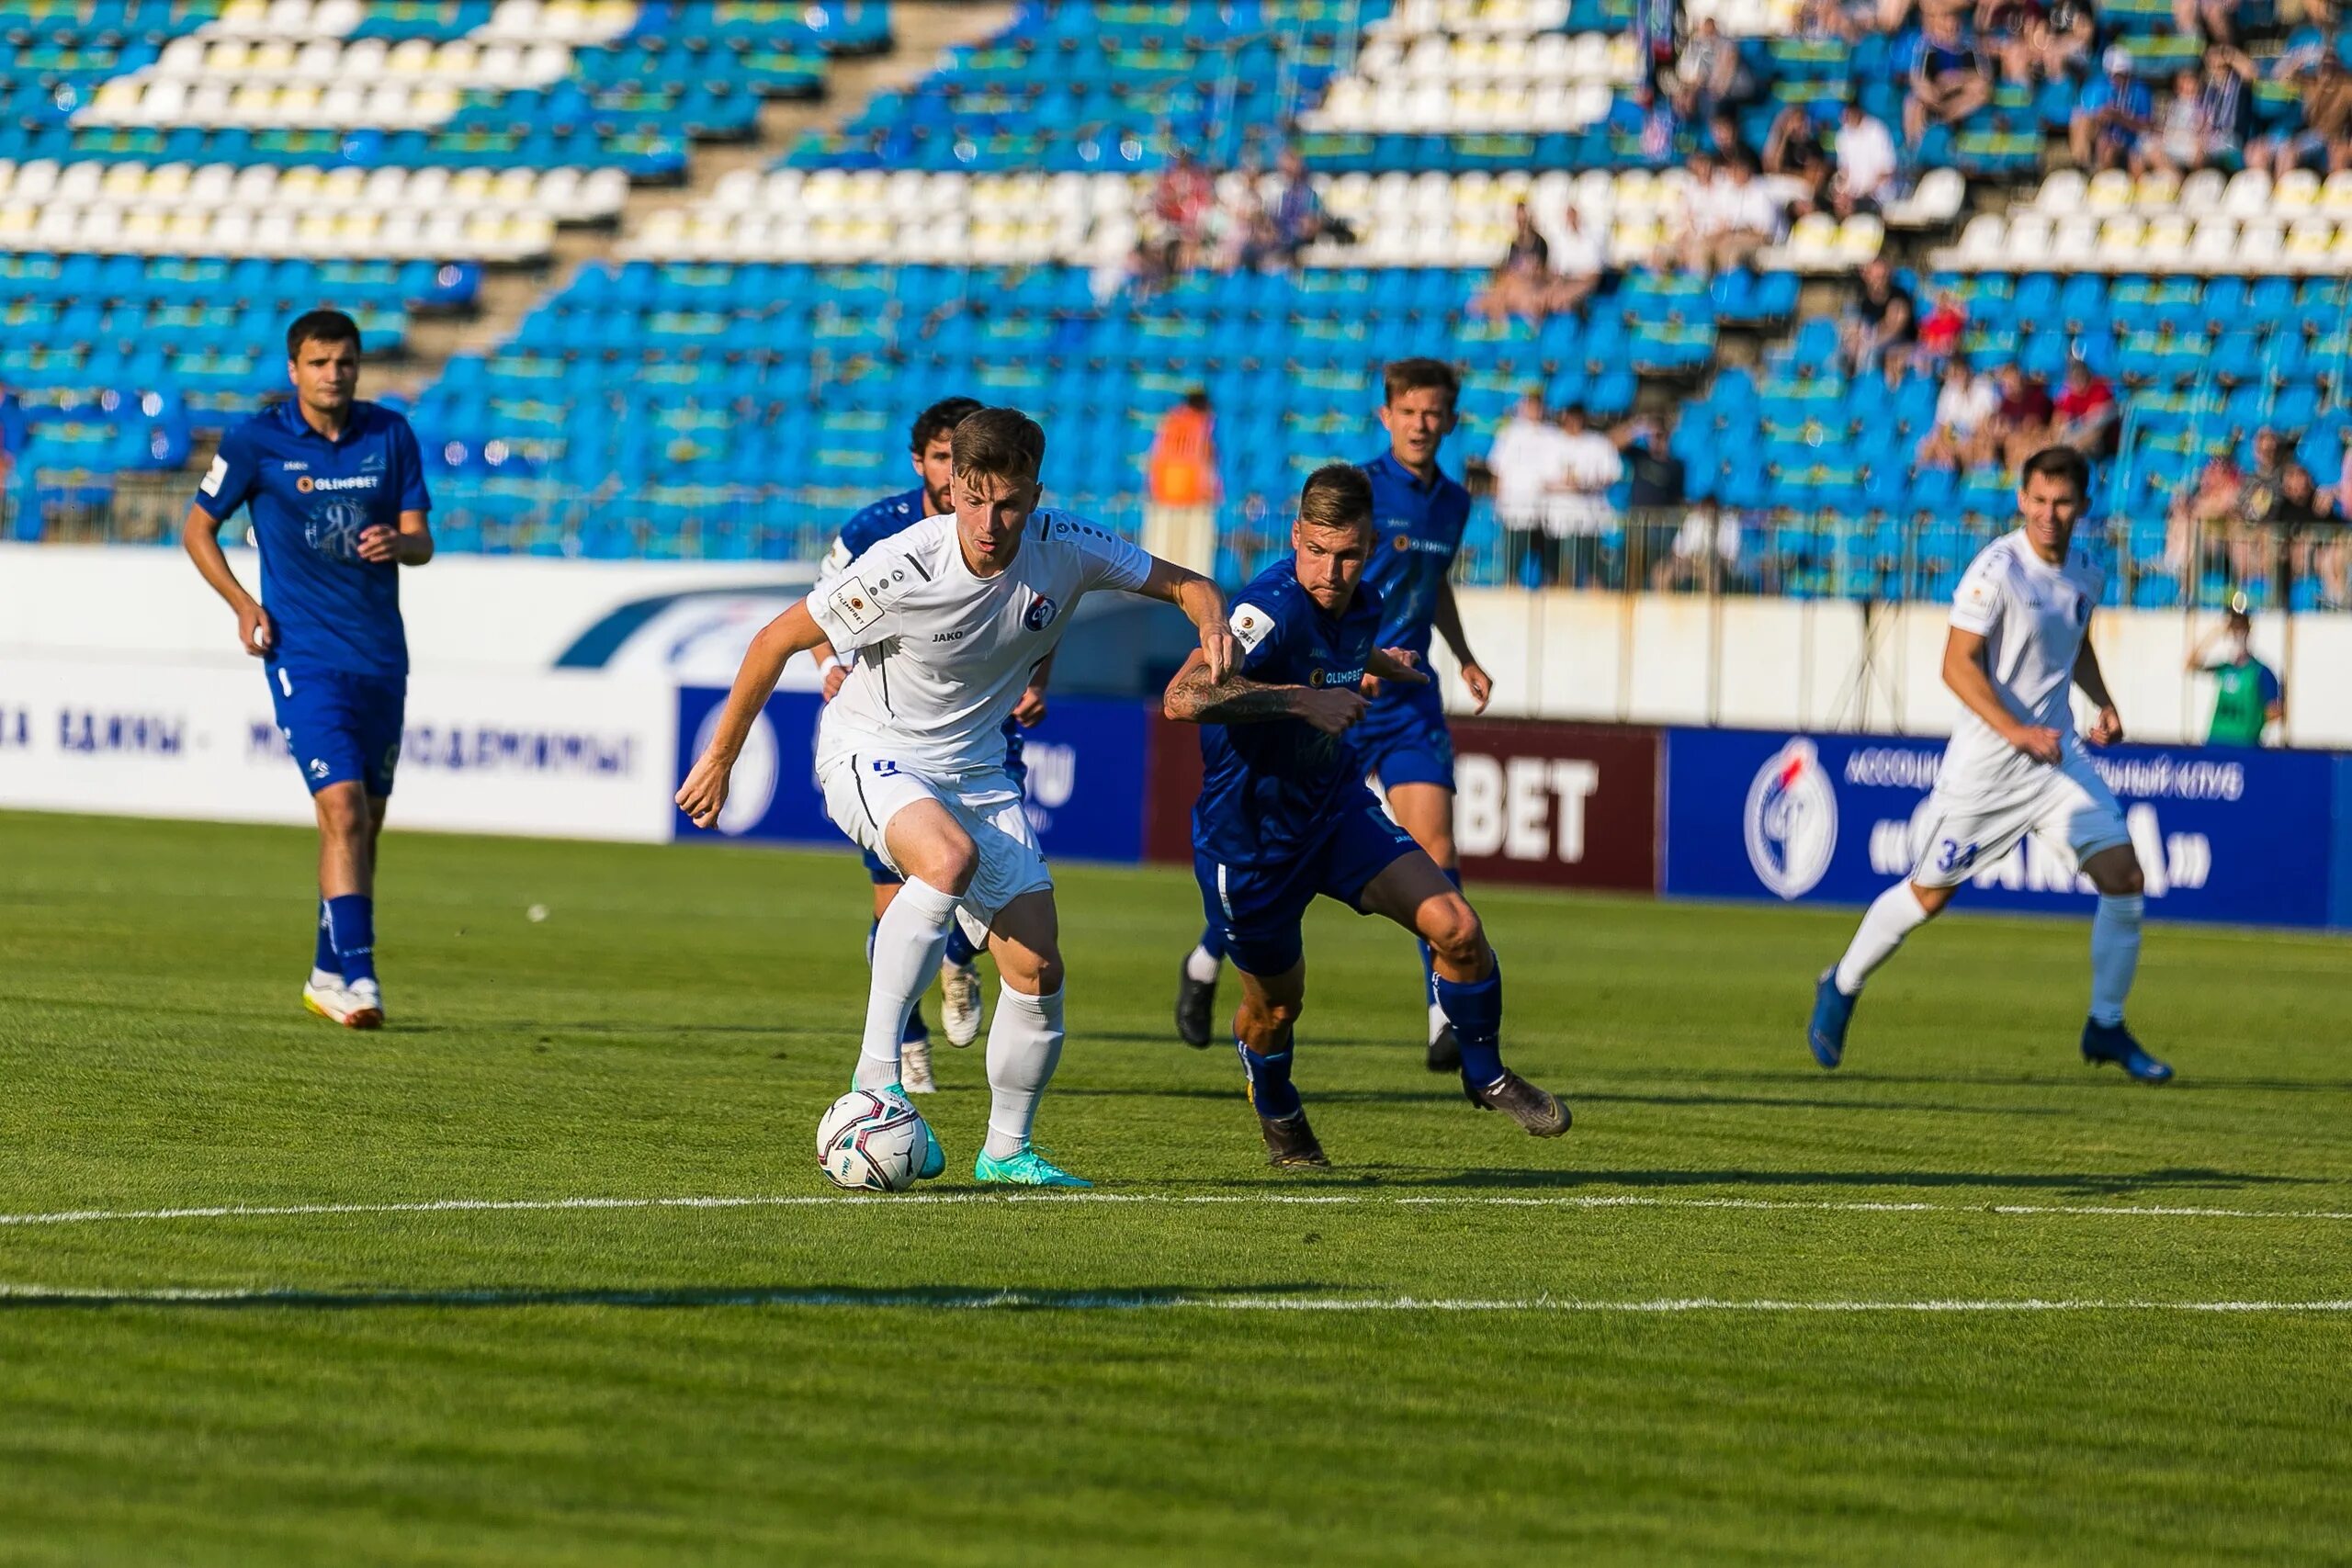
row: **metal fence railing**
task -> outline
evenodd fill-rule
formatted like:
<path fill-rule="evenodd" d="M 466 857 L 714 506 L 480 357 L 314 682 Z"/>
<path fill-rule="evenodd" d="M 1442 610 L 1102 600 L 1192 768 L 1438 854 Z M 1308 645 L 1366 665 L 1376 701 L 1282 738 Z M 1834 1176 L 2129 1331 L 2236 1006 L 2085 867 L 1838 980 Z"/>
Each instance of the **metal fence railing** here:
<path fill-rule="evenodd" d="M 1703 505 L 1592 513 L 1572 528 L 1506 525 L 1483 498 L 1476 507 L 1454 574 L 1459 584 L 1884 602 L 1948 600 L 1971 558 L 2009 525 L 2007 520 L 1863 517 L 1786 509 L 1742 512 Z M 435 481 L 436 537 L 445 551 L 599 558 L 812 560 L 826 553 L 841 523 L 872 497 L 863 491 L 719 485 L 585 489 L 552 479 L 446 476 Z M 2259 609 L 2335 609 L 2352 603 L 2352 525 L 2094 519 L 2076 536 L 2109 574 L 2109 604 L 2218 609 L 2240 599 Z M 169 543 L 195 493 L 187 474 L 89 477 L 50 473 L 0 495 L 0 537 L 71 542 Z M 1224 503 L 1217 515 L 1216 575 L 1236 586 L 1288 548 L 1290 510 L 1254 494 Z M 1049 502 L 1084 513 L 1133 538 L 1145 536 L 1145 506 L 1139 495 L 1048 495 Z"/>

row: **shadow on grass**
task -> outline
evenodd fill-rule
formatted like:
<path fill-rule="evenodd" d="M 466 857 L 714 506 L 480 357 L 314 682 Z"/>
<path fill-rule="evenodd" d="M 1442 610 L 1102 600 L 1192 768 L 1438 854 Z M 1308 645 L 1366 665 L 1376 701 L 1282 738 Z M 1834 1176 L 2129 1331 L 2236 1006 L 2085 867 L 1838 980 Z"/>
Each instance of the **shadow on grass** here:
<path fill-rule="evenodd" d="M 1573 1109 L 1594 1103 L 1642 1104 L 1676 1107 L 1717 1106 L 1884 1112 L 1891 1111 L 2008 1117 L 2064 1115 L 2070 1112 L 2056 1107 L 2007 1107 L 1857 1099 L 1832 1099 L 1691 1093 L 1641 1094 L 1569 1089 L 1564 1094 Z M 1447 1080 L 1432 1077 L 1430 1088 L 1417 1089 L 1318 1089 L 1308 1084 L 1302 1089 L 1311 1105 L 1387 1104 L 1467 1105 L 1462 1093 Z M 1239 1102 L 1244 1098 L 1238 1073 L 1230 1089 L 1188 1088 L 1122 1088 L 1085 1089 L 1057 1085 L 1052 1091 L 1057 1098 L 1152 1099 Z"/>
<path fill-rule="evenodd" d="M 1932 1190 L 1985 1189 L 2120 1197 L 2154 1193 L 2223 1192 L 2267 1187 L 2329 1185 L 2324 1179 L 2227 1171 L 2205 1168 L 2180 1168 L 2136 1172 L 2071 1173 L 1960 1171 L 1630 1170 L 1457 1169 L 1385 1166 L 1377 1168 L 1385 1182 L 1417 1187 L 1508 1190 L 1581 1188 L 1685 1189 L 1689 1188 L 1776 1189 L 1815 1187 L 1843 1189 Z"/>
<path fill-rule="evenodd" d="M 1148 1309 L 1222 1298 L 1247 1299 L 1308 1294 L 1330 1290 L 1325 1283 L 1291 1281 L 1225 1286 L 1176 1285 L 1077 1290 L 1036 1287 L 918 1286 L 888 1288 L 816 1285 L 658 1286 L 638 1288 L 472 1286 L 425 1289 L 357 1286 L 334 1289 L 209 1287 L 98 1288 L 0 1286 L 0 1309 L 156 1307 L 219 1309 L 288 1308 L 320 1310 L 560 1307 L 662 1309 L 765 1306 L 1023 1311 Z"/>

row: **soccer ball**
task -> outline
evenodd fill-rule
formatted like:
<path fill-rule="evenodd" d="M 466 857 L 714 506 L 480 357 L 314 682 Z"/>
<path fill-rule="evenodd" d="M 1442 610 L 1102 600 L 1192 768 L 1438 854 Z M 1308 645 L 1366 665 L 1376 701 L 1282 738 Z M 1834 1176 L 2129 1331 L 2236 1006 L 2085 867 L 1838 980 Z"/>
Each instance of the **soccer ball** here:
<path fill-rule="evenodd" d="M 835 1185 L 848 1190 L 900 1191 L 913 1186 L 925 1155 L 929 1133 L 921 1115 L 906 1099 L 885 1090 L 854 1089 L 834 1102 L 820 1121 L 817 1140 L 818 1164 Z"/>

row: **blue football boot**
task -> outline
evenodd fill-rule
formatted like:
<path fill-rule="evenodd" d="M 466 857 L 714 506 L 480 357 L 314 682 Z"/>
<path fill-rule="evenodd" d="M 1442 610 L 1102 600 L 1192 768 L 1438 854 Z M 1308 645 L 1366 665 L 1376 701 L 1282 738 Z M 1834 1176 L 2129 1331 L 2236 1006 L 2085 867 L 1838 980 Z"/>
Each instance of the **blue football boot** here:
<path fill-rule="evenodd" d="M 1840 1065 L 1847 1033 L 1859 996 L 1844 995 L 1836 983 L 1835 966 L 1822 974 L 1817 982 L 1815 1000 L 1808 1030 L 1808 1044 L 1815 1060 L 1823 1069 L 1835 1069 Z"/>
<path fill-rule="evenodd" d="M 2103 1063 L 2115 1063 L 2133 1080 L 2153 1085 L 2168 1082 L 2175 1074 L 2171 1066 L 2148 1055 L 2122 1023 L 2107 1025 L 2087 1020 L 2081 1039 L 2081 1053 L 2086 1061 L 2095 1066 Z"/>

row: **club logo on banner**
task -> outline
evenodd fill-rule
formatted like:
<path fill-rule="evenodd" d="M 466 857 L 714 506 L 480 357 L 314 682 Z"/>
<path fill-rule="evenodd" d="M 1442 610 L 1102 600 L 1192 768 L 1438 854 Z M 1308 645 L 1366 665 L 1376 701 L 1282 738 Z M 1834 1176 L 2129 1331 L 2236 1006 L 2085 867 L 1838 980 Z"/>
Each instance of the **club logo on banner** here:
<path fill-rule="evenodd" d="M 1813 741 L 1802 737 L 1794 739 L 1758 767 L 1746 795 L 1743 831 L 1749 858 L 1758 878 L 1783 900 L 1794 900 L 1816 886 L 1830 866 L 1838 840 L 1838 803 L 1835 789 Z"/>

